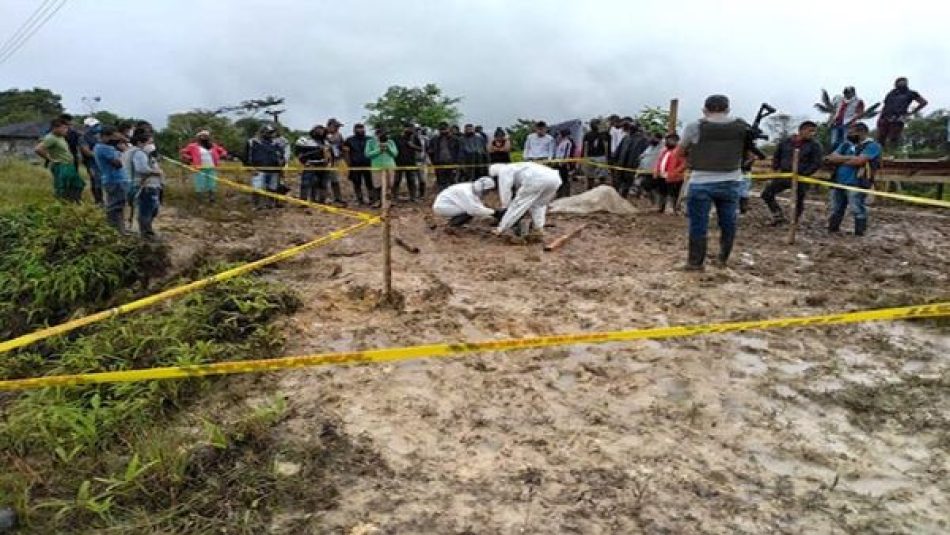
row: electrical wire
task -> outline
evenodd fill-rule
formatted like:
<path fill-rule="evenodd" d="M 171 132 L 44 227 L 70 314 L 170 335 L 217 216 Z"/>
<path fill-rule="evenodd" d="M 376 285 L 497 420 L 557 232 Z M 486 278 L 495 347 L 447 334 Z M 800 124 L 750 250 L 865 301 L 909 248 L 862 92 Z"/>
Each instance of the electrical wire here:
<path fill-rule="evenodd" d="M 0 66 L 1 66 L 30 40 L 29 39 L 45 26 L 54 15 L 65 6 L 67 0 L 61 0 L 59 4 L 40 21 L 38 25 L 34 26 L 11 50 L 4 55 L 0 57 Z"/>
<path fill-rule="evenodd" d="M 13 44 L 19 40 L 25 34 L 29 27 L 33 26 L 54 3 L 57 0 L 43 0 L 26 21 L 23 22 L 20 26 L 0 47 L 0 56 L 2 56 L 11 49 Z"/>

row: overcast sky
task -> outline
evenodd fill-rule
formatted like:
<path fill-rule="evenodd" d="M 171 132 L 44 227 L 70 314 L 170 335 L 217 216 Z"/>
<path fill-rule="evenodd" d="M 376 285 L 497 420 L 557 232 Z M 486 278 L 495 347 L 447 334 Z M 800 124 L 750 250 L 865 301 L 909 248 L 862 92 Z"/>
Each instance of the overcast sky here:
<path fill-rule="evenodd" d="M 102 107 L 123 115 L 144 117 L 162 126 L 168 113 L 221 106 L 268 94 L 287 97 L 286 123 L 301 130 L 336 116 L 349 125 L 365 116 L 364 104 L 376 99 L 388 86 L 436 83 L 449 95 L 462 97 L 463 120 L 487 126 L 510 125 L 518 116 L 556 121 L 611 113 L 634 114 L 645 105 L 666 105 L 673 96 L 681 99 L 681 121 L 697 117 L 705 95 L 721 92 L 731 96 L 736 113 L 749 117 L 763 100 L 794 115 L 815 115 L 811 107 L 823 87 L 835 92 L 852 83 L 869 104 L 881 100 L 897 75 L 904 75 L 936 108 L 949 106 L 946 88 L 950 87 L 950 5 L 942 0 L 927 4 L 871 0 L 851 2 L 731 0 L 625 1 L 365 0 L 350 2 L 259 0 L 165 0 L 149 2 L 122 0 L 68 0 L 67 4 L 13 56 L 0 66 L 0 87 L 48 87 L 63 95 L 68 110 L 83 113 L 82 96 L 101 96 Z M 0 41 L 11 35 L 39 4 L 41 0 L 0 0 Z"/>

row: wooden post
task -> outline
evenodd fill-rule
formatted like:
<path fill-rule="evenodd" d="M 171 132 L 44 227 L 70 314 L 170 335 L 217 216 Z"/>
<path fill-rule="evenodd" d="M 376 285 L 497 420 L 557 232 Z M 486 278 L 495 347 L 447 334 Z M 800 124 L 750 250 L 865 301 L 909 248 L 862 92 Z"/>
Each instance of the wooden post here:
<path fill-rule="evenodd" d="M 383 244 L 383 302 L 388 305 L 392 303 L 392 280 L 391 257 L 391 232 L 389 178 L 389 174 L 393 171 L 383 171 L 381 183 L 381 196 Z"/>
<path fill-rule="evenodd" d="M 678 116 L 678 107 L 679 101 L 675 98 L 670 100 L 670 104 L 668 124 L 668 128 L 667 133 L 676 133 L 677 128 Z"/>
<path fill-rule="evenodd" d="M 796 148 L 793 153 L 792 164 L 792 218 L 789 230 L 788 243 L 795 244 L 797 230 L 799 222 L 798 211 L 798 192 L 800 185 L 798 179 L 799 162 L 800 154 L 800 149 Z"/>

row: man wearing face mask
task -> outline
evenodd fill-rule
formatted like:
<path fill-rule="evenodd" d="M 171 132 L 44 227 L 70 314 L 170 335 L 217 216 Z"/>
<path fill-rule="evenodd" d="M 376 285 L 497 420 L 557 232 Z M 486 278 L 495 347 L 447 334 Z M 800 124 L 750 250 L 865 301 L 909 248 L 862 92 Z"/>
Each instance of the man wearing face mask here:
<path fill-rule="evenodd" d="M 875 173 L 880 167 L 882 146 L 869 137 L 869 128 L 863 123 L 855 123 L 849 130 L 846 142 L 841 144 L 835 152 L 826 157 L 826 161 L 838 165 L 834 173 L 834 181 L 839 184 L 868 189 L 872 187 Z M 866 205 L 866 194 L 861 192 L 832 188 L 830 193 L 831 197 L 831 212 L 828 229 L 830 233 L 838 233 L 846 211 L 850 205 L 854 218 L 854 235 L 859 236 L 865 235 L 867 229 L 868 213 Z"/>
<path fill-rule="evenodd" d="M 466 124 L 464 127 L 464 134 L 460 141 L 461 164 L 465 166 L 459 171 L 463 181 L 473 181 L 478 177 L 481 170 L 475 166 L 486 163 L 487 159 L 487 145 L 483 137 L 476 133 L 472 124 Z"/>
<path fill-rule="evenodd" d="M 814 139 L 817 133 L 817 125 L 811 121 L 805 121 L 798 127 L 798 133 L 784 140 L 779 143 L 773 156 L 772 167 L 773 171 L 784 173 L 792 173 L 794 150 L 800 150 L 798 174 L 804 176 L 811 176 L 821 168 L 823 159 L 823 147 Z M 771 225 L 776 227 L 787 221 L 781 208 L 776 201 L 776 195 L 792 187 L 791 179 L 787 178 L 771 179 L 761 193 L 761 197 L 768 207 L 773 217 Z M 795 203 L 796 219 L 800 218 L 803 213 L 808 184 L 799 183 Z"/>
<path fill-rule="evenodd" d="M 155 239 L 156 235 L 152 227 L 153 220 L 158 215 L 164 174 L 152 155 L 156 150 L 152 134 L 143 131 L 133 135 L 131 142 L 131 179 L 136 190 L 135 195 L 140 235 L 145 239 Z"/>
<path fill-rule="evenodd" d="M 277 130 L 273 125 L 266 125 L 261 128 L 257 137 L 248 140 L 246 163 L 252 167 L 260 167 L 258 175 L 254 178 L 255 186 L 271 193 L 277 193 L 280 183 L 280 176 L 278 168 L 283 167 L 285 163 L 283 146 L 276 142 Z M 255 195 L 254 200 L 255 208 L 278 207 L 277 200 L 270 197 L 264 197 Z"/>
<path fill-rule="evenodd" d="M 354 127 L 354 134 L 345 140 L 343 150 L 349 167 L 364 168 L 349 171 L 349 179 L 353 185 L 356 201 L 360 205 L 366 205 L 374 202 L 373 194 L 374 190 L 371 171 L 367 168 L 372 164 L 369 158 L 365 156 L 365 151 L 368 140 L 363 123 L 356 123 Z M 364 201 L 363 190 L 365 186 L 367 197 Z"/>
<path fill-rule="evenodd" d="M 198 169 L 193 176 L 194 190 L 199 197 L 204 194 L 209 202 L 214 203 L 217 186 L 217 168 L 221 159 L 227 155 L 227 149 L 212 141 L 210 130 L 203 129 L 196 133 L 195 140 L 180 150 L 180 155 L 183 162 Z"/>
<path fill-rule="evenodd" d="M 444 122 L 439 124 L 439 133 L 430 142 L 428 146 L 428 150 L 432 164 L 436 167 L 436 187 L 440 191 L 455 183 L 455 179 L 456 169 L 439 168 L 439 166 L 449 166 L 457 164 L 460 150 L 458 138 L 452 134 L 448 124 Z"/>
<path fill-rule="evenodd" d="M 100 140 L 94 148 L 95 161 L 101 174 L 101 181 L 105 196 L 105 204 L 106 216 L 108 223 L 121 233 L 126 234 L 123 215 L 131 185 L 130 177 L 126 173 L 121 162 L 121 153 L 117 147 L 123 142 L 124 138 L 114 127 L 108 126 L 103 128 L 100 134 Z"/>
<path fill-rule="evenodd" d="M 906 118 L 919 112 L 929 103 L 918 92 L 910 89 L 908 83 L 908 78 L 900 77 L 895 82 L 895 88 L 889 92 L 885 98 L 883 107 L 878 122 L 878 143 L 884 148 L 897 145 L 900 141 Z M 909 107 L 914 103 L 918 104 L 912 111 Z"/>
<path fill-rule="evenodd" d="M 399 197 L 402 181 L 404 177 L 409 191 L 410 202 L 415 202 L 420 196 L 419 172 L 415 167 L 417 163 L 417 157 L 422 148 L 422 143 L 416 134 L 411 124 L 405 124 L 401 135 L 396 141 L 398 153 L 396 157 L 397 167 L 403 168 L 396 171 L 391 200 L 396 201 Z"/>
<path fill-rule="evenodd" d="M 300 199 L 321 203 L 326 201 L 327 191 L 332 186 L 334 198 L 337 203 L 342 201 L 339 184 L 331 181 L 328 175 L 331 158 L 331 151 L 323 125 L 316 125 L 310 131 L 307 136 L 303 136 L 294 143 L 294 153 L 300 164 L 306 168 L 301 174 L 300 183 Z"/>

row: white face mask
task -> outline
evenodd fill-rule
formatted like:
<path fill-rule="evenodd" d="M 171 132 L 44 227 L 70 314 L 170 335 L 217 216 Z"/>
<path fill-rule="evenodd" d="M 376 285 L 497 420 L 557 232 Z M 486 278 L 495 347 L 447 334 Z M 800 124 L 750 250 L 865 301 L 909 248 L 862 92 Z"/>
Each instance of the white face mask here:
<path fill-rule="evenodd" d="M 149 143 L 143 147 L 143 149 L 146 153 L 150 154 L 156 151 L 157 149 L 155 144 L 153 143 Z"/>

